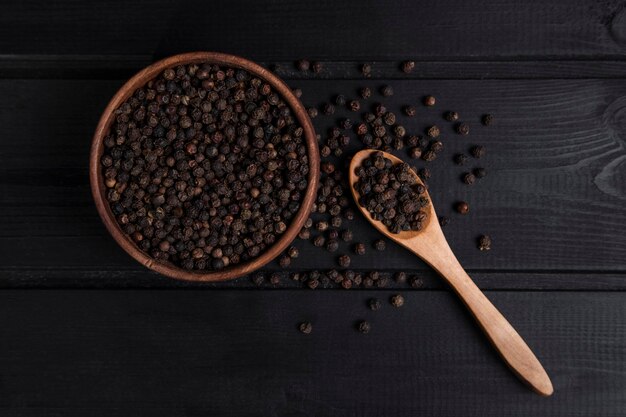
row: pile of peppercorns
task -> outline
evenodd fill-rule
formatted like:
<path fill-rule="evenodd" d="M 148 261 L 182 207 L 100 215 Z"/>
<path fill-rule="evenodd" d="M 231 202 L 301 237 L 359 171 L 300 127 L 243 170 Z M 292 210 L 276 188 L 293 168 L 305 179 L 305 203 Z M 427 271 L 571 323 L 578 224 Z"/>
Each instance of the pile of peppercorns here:
<path fill-rule="evenodd" d="M 138 90 L 115 110 L 115 119 L 105 139 L 101 166 L 106 188 L 106 198 L 121 229 L 145 252 L 154 258 L 191 270 L 217 270 L 255 258 L 274 243 L 286 230 L 291 220 L 298 211 L 307 186 L 308 160 L 302 128 L 295 119 L 289 107 L 271 85 L 246 71 L 206 63 L 179 66 L 166 69 Z M 289 256 L 298 256 L 292 251 Z"/>
<path fill-rule="evenodd" d="M 424 185 L 417 183 L 414 176 L 416 175 L 406 163 L 393 164 L 391 160 L 383 156 L 383 152 L 376 152 L 362 162 L 361 166 L 357 167 L 355 173 L 359 179 L 355 185 L 356 190 L 360 196 L 358 202 L 361 206 L 367 209 L 374 220 L 380 221 L 393 233 L 412 230 L 417 231 L 422 229 L 428 216 L 427 209 L 429 201 L 426 195 L 426 189 Z"/>

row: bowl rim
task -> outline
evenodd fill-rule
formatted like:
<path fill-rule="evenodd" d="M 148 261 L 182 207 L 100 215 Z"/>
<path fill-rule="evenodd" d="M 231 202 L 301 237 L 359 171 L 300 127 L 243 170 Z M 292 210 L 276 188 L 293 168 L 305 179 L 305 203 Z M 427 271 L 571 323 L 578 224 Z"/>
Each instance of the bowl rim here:
<path fill-rule="evenodd" d="M 199 51 L 174 55 L 158 61 L 141 70 L 121 86 L 105 108 L 100 118 L 93 137 L 90 151 L 89 174 L 92 194 L 98 213 L 109 233 L 123 250 L 140 263 L 152 270 L 171 278 L 188 281 L 213 282 L 229 280 L 251 273 L 275 259 L 296 237 L 309 215 L 315 199 L 319 180 L 320 158 L 316 136 L 312 123 L 304 106 L 293 93 L 288 85 L 277 76 L 265 68 L 247 59 L 234 55 L 216 52 L 205 52 Z M 144 252 L 124 233 L 116 221 L 105 195 L 106 189 L 100 164 L 100 160 L 104 150 L 103 141 L 114 119 L 114 111 L 139 88 L 155 77 L 166 68 L 193 63 L 208 63 L 243 69 L 269 83 L 293 111 L 295 118 L 302 127 L 309 164 L 308 183 L 300 208 L 281 237 L 271 246 L 254 259 L 217 271 L 198 272 L 185 270 L 172 264 L 155 259 Z"/>

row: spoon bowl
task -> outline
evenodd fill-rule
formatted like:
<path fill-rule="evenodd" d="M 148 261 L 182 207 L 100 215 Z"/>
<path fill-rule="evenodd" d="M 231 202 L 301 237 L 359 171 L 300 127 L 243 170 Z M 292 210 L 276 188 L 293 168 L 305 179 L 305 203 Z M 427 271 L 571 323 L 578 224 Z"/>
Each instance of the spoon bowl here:
<path fill-rule="evenodd" d="M 428 217 L 424 222 L 421 230 L 402 231 L 398 233 L 392 233 L 381 221 L 375 220 L 367 209 L 359 204 L 360 195 L 356 188 L 357 179 L 356 169 L 368 158 L 377 153 L 392 161 L 393 165 L 403 163 L 400 159 L 388 153 L 374 150 L 364 150 L 355 154 L 350 163 L 349 181 L 352 194 L 360 210 L 370 223 L 389 239 L 405 247 L 426 262 L 444 278 L 465 304 L 491 343 L 514 373 L 540 395 L 547 396 L 553 394 L 553 387 L 548 375 L 534 354 L 514 328 L 478 288 L 467 274 L 454 255 L 447 242 L 438 221 L 432 201 L 426 190 L 428 201 L 427 211 Z M 423 184 L 417 174 L 411 170 L 416 183 Z"/>

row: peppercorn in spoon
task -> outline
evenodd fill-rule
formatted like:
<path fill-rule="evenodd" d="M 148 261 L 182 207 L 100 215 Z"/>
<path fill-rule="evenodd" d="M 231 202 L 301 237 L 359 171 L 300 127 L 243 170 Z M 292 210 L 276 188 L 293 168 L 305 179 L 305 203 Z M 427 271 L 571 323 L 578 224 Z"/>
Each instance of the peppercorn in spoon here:
<path fill-rule="evenodd" d="M 373 150 L 364 150 L 357 153 L 351 161 L 349 178 L 352 194 L 363 215 L 382 233 L 388 238 L 410 250 L 436 270 L 448 283 L 468 308 L 489 340 L 515 374 L 541 395 L 548 396 L 553 393 L 553 387 L 549 377 L 536 357 L 521 337 L 505 318 L 478 288 L 464 270 L 450 248 L 441 229 L 430 197 L 418 176 L 399 159 L 389 153 Z M 398 202 L 388 201 L 384 208 L 377 204 L 391 197 L 398 198 Z M 394 187 L 384 188 L 390 181 L 390 172 L 393 177 Z M 374 167 L 372 160 L 378 161 Z"/>

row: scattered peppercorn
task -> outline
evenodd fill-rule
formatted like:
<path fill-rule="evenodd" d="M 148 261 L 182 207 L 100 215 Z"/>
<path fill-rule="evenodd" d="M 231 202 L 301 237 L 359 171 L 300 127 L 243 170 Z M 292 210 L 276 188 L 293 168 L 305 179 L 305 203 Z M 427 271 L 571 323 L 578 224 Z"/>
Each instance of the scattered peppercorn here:
<path fill-rule="evenodd" d="M 485 177 L 487 173 L 486 174 L 486 169 L 481 167 L 477 167 L 479 168 L 475 168 L 473 172 L 476 177 L 480 179 Z"/>
<path fill-rule="evenodd" d="M 299 324 L 299 331 L 304 334 L 310 334 L 312 331 L 313 327 L 311 323 L 309 322 L 303 322 Z"/>
<path fill-rule="evenodd" d="M 261 273 L 257 273 L 253 275 L 252 278 L 253 283 L 257 286 L 259 286 L 263 285 L 264 281 L 264 275 Z"/>
<path fill-rule="evenodd" d="M 419 159 L 422 155 L 422 150 L 420 147 L 416 146 L 409 149 L 409 154 L 410 158 L 415 159 Z"/>
<path fill-rule="evenodd" d="M 468 135 L 469 133 L 469 124 L 468 124 L 464 122 L 460 122 L 462 123 L 458 123 L 456 127 L 456 132 L 461 135 Z"/>
<path fill-rule="evenodd" d="M 415 276 L 416 277 L 412 277 L 410 283 L 411 287 L 416 289 L 421 288 L 423 287 L 424 283 L 422 279 L 422 278 Z"/>
<path fill-rule="evenodd" d="M 309 61 L 305 59 L 301 59 L 296 62 L 296 66 L 298 70 L 304 72 L 309 70 L 310 68 L 310 63 Z"/>
<path fill-rule="evenodd" d="M 351 100 L 348 105 L 349 109 L 354 112 L 358 112 L 360 109 L 360 102 L 357 100 Z"/>
<path fill-rule="evenodd" d="M 414 117 L 416 114 L 416 108 L 413 106 L 408 105 L 404 107 L 403 110 L 406 115 L 410 117 Z"/>
<path fill-rule="evenodd" d="M 322 107 L 322 113 L 325 115 L 333 115 L 335 112 L 335 106 L 331 103 L 325 103 Z"/>
<path fill-rule="evenodd" d="M 450 221 L 450 218 L 445 216 L 440 216 L 439 219 L 440 226 L 444 227 L 448 225 Z"/>
<path fill-rule="evenodd" d="M 364 255 L 366 252 L 366 245 L 363 243 L 356 243 L 354 247 L 354 250 L 355 254 L 360 255 Z"/>
<path fill-rule="evenodd" d="M 324 236 L 320 235 L 319 235 L 315 237 L 313 241 L 314 246 L 319 247 L 320 247 L 324 246 L 325 242 L 325 240 Z"/>
<path fill-rule="evenodd" d="M 315 61 L 311 64 L 311 68 L 313 72 L 317 74 L 321 72 L 323 68 L 323 64 L 321 62 Z"/>
<path fill-rule="evenodd" d="M 318 115 L 318 109 L 314 107 L 312 107 L 307 109 L 307 112 L 310 118 L 316 118 Z"/>
<path fill-rule="evenodd" d="M 368 87 L 364 87 L 359 90 L 359 95 L 364 99 L 369 99 L 371 96 L 371 89 Z"/>
<path fill-rule="evenodd" d="M 434 125 L 430 127 L 426 130 L 427 137 L 428 136 L 434 138 L 438 137 L 440 134 L 440 130 L 438 126 Z"/>
<path fill-rule="evenodd" d="M 362 321 L 357 324 L 357 328 L 360 333 L 365 334 L 369 333 L 371 329 L 371 326 L 369 322 L 365 321 Z"/>
<path fill-rule="evenodd" d="M 341 238 L 344 242 L 348 242 L 352 241 L 353 237 L 353 233 L 352 230 L 348 229 L 344 230 L 343 230 L 341 234 Z"/>
<path fill-rule="evenodd" d="M 368 63 L 363 63 L 360 68 L 361 72 L 366 78 L 370 78 L 371 76 L 371 65 Z"/>
<path fill-rule="evenodd" d="M 455 207 L 457 212 L 461 214 L 467 214 L 469 211 L 469 206 L 467 202 L 465 202 L 461 201 L 463 202 L 458 202 Z"/>
<path fill-rule="evenodd" d="M 347 255 L 341 255 L 338 259 L 338 264 L 343 268 L 347 268 L 350 266 L 351 260 L 349 256 Z"/>
<path fill-rule="evenodd" d="M 337 240 L 335 239 L 329 239 L 326 243 L 326 250 L 329 252 L 334 252 L 338 250 L 339 246 L 339 244 Z"/>
<path fill-rule="evenodd" d="M 491 114 L 485 114 L 484 116 L 483 114 L 482 121 L 483 125 L 488 126 L 492 125 L 493 124 L 495 120 L 493 115 Z"/>
<path fill-rule="evenodd" d="M 459 118 L 459 113 L 458 113 L 454 111 L 449 111 L 444 114 L 445 121 L 446 120 L 452 122 L 457 121 Z"/>
<path fill-rule="evenodd" d="M 270 277 L 270 283 L 275 286 L 279 284 L 280 284 L 281 279 L 281 275 L 278 273 L 272 273 Z"/>
<path fill-rule="evenodd" d="M 476 179 L 475 175 L 471 173 L 468 172 L 468 173 L 463 174 L 462 178 L 463 182 L 467 185 L 472 185 L 475 183 Z"/>
<path fill-rule="evenodd" d="M 475 158 L 478 159 L 479 159 L 484 156 L 486 151 L 484 146 L 476 145 L 478 146 L 473 146 L 470 150 L 471 155 Z"/>
<path fill-rule="evenodd" d="M 424 97 L 423 102 L 425 106 L 431 107 L 435 105 L 436 103 L 436 99 L 435 97 L 431 95 L 428 95 Z"/>
<path fill-rule="evenodd" d="M 478 240 L 478 249 L 481 251 L 489 251 L 491 248 L 492 241 L 489 235 L 481 235 Z"/>
<path fill-rule="evenodd" d="M 289 256 L 285 255 L 284 255 L 279 258 L 279 265 L 283 268 L 285 268 L 289 266 L 291 262 L 291 258 Z"/>
<path fill-rule="evenodd" d="M 425 181 L 431 178 L 431 174 L 432 176 L 430 169 L 426 167 L 423 167 L 425 168 L 421 168 L 418 172 L 418 175 L 422 181 Z"/>
<path fill-rule="evenodd" d="M 466 163 L 468 159 L 467 155 L 460 153 L 461 154 L 456 154 L 454 157 L 454 163 L 457 165 L 462 166 Z"/>
<path fill-rule="evenodd" d="M 392 87 L 390 85 L 386 85 L 381 88 L 380 92 L 383 97 L 388 97 L 392 96 L 394 92 Z"/>
<path fill-rule="evenodd" d="M 381 239 L 379 239 L 374 242 L 374 248 L 378 251 L 384 251 L 386 248 L 386 244 L 385 240 Z"/>
<path fill-rule="evenodd" d="M 394 279 L 398 284 L 402 284 L 406 283 L 407 279 L 407 274 L 404 272 L 398 272 L 394 274 Z"/>
<path fill-rule="evenodd" d="M 368 307 L 373 311 L 378 311 L 382 306 L 382 304 L 380 300 L 375 298 L 372 298 L 368 300 Z"/>
<path fill-rule="evenodd" d="M 401 70 L 405 73 L 407 74 L 412 72 L 414 70 L 415 66 L 415 62 L 413 61 L 403 61 L 401 65 Z"/>
<path fill-rule="evenodd" d="M 403 306 L 404 304 L 404 298 L 402 295 L 398 294 L 395 294 L 397 295 L 393 295 L 390 299 L 390 303 L 395 307 L 398 308 Z"/>

